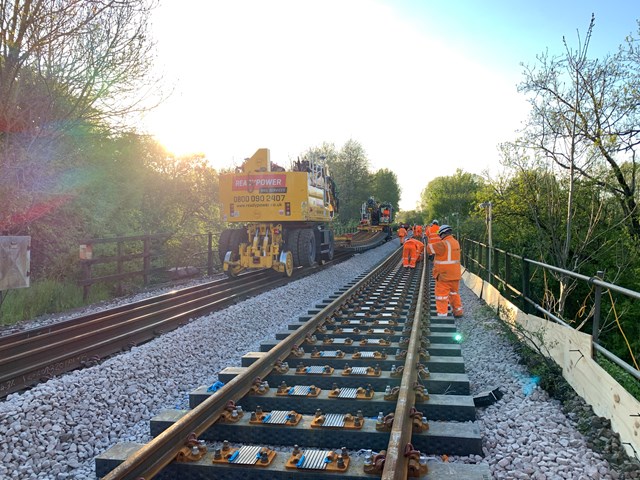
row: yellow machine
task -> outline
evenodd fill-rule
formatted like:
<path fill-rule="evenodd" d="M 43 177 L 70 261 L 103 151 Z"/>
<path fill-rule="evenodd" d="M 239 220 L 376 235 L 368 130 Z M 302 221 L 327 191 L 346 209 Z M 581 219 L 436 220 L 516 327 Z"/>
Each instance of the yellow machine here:
<path fill-rule="evenodd" d="M 367 201 L 362 204 L 361 211 L 361 219 L 357 229 L 361 231 L 378 232 L 386 232 L 388 241 L 392 238 L 393 206 L 388 202 L 378 202 L 371 196 Z"/>
<path fill-rule="evenodd" d="M 334 236 L 329 224 L 337 211 L 337 200 L 335 196 L 335 185 L 320 159 L 297 160 L 289 171 L 271 162 L 269 149 L 259 149 L 234 173 L 220 174 L 220 198 L 222 205 L 222 221 L 244 225 L 240 228 L 224 230 L 221 234 L 219 242 L 219 254 L 225 272 L 232 277 L 246 269 L 271 268 L 290 276 L 296 266 L 308 266 L 334 258 Z"/>

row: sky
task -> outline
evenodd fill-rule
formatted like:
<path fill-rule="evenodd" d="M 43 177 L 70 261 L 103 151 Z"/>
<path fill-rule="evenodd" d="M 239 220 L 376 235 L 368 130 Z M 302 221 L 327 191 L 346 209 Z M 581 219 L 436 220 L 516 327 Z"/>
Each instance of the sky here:
<path fill-rule="evenodd" d="M 203 153 L 215 168 L 237 166 L 259 148 L 270 148 L 271 160 L 284 166 L 307 150 L 327 142 L 340 149 L 350 138 L 362 144 L 373 172 L 385 167 L 396 173 L 401 189 L 400 209 L 415 210 L 421 192 L 435 177 L 453 175 L 458 168 L 470 173 L 495 175 L 499 170 L 498 144 L 515 139 L 529 111 L 525 97 L 516 88 L 523 79 L 523 64 L 533 65 L 541 52 L 562 53 L 564 36 L 571 47 L 577 47 L 579 34 L 583 40 L 592 14 L 596 17 L 590 52 L 594 58 L 615 52 L 628 34 L 637 35 L 640 4 L 637 0 L 261 0 L 161 0 L 153 18 L 152 30 L 157 44 L 157 71 L 171 95 L 141 120 L 140 127 L 176 154 Z"/>

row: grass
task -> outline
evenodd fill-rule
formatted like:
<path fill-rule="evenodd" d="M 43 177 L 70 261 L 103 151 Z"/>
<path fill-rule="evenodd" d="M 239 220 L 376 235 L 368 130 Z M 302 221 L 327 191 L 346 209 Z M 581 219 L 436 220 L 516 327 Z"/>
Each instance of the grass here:
<path fill-rule="evenodd" d="M 12 325 L 22 321 L 32 319 L 42 315 L 66 311 L 111 298 L 108 289 L 94 286 L 87 301 L 83 302 L 81 289 L 74 283 L 63 283 L 50 280 L 45 281 L 35 282 L 29 287 L 2 292 L 2 301 L 0 305 L 0 326 Z"/>

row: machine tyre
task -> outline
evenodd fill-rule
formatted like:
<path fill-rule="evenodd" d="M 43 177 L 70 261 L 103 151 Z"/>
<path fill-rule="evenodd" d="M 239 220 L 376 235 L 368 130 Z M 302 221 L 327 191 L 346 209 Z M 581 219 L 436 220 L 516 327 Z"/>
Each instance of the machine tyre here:
<path fill-rule="evenodd" d="M 329 230 L 329 250 L 324 253 L 323 256 L 323 260 L 328 261 L 329 261 L 333 260 L 335 252 L 335 245 L 334 234 L 333 230 Z"/>
<path fill-rule="evenodd" d="M 246 237 L 247 233 L 245 229 L 234 229 L 230 241 L 229 248 L 232 252 L 232 260 L 235 261 L 240 258 L 239 252 L 239 248 L 241 243 L 246 243 L 247 241 Z"/>
<path fill-rule="evenodd" d="M 285 269 L 284 273 L 286 277 L 290 277 L 293 275 L 294 267 L 293 255 L 291 251 L 285 251 L 287 252 L 283 252 Z"/>
<path fill-rule="evenodd" d="M 299 229 L 293 229 L 288 232 L 287 239 L 286 243 L 289 251 L 291 251 L 293 262 L 294 268 L 301 265 L 300 261 L 299 250 L 298 244 L 301 230 Z"/>
<path fill-rule="evenodd" d="M 218 247 L 218 252 L 221 265 L 224 261 L 225 256 L 229 248 L 231 237 L 234 230 L 227 229 L 222 231 L 219 238 Z"/>
<path fill-rule="evenodd" d="M 315 265 L 316 261 L 316 253 L 317 245 L 314 233 L 312 229 L 302 229 L 300 233 L 298 244 L 298 252 L 300 263 L 301 265 L 306 267 Z"/>

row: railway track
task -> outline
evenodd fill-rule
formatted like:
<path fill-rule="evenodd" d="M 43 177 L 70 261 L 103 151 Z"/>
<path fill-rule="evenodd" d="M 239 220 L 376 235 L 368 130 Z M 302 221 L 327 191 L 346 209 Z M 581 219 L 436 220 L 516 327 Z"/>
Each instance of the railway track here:
<path fill-rule="evenodd" d="M 429 455 L 482 455 L 480 432 L 475 424 L 475 406 L 471 396 L 452 317 L 430 317 L 430 299 L 427 269 L 404 270 L 397 252 L 368 275 L 359 278 L 316 307 L 273 341 L 264 341 L 260 352 L 246 353 L 240 367 L 228 367 L 219 374 L 220 383 L 191 392 L 189 410 L 166 410 L 151 420 L 150 430 L 154 438 L 148 445 L 118 444 L 96 459 L 96 475 L 104 480 L 154 478 L 260 479 L 297 478 L 306 479 L 337 478 L 346 479 L 375 478 L 396 479 L 425 475 L 429 479 L 490 479 L 488 467 L 430 461 Z"/>
<path fill-rule="evenodd" d="M 141 344 L 189 322 L 193 318 L 207 314 L 286 283 L 313 273 L 332 264 L 338 263 L 351 257 L 352 252 L 337 252 L 333 262 L 313 267 L 299 268 L 291 280 L 271 270 L 266 270 L 248 273 L 235 278 L 226 278 L 179 290 L 100 312 L 79 316 L 69 320 L 0 337 L 0 398 L 26 389 L 60 374 L 92 365 L 107 357 Z"/>
<path fill-rule="evenodd" d="M 378 246 L 388 241 L 388 234 L 383 231 L 358 231 L 354 234 L 350 234 L 342 238 L 337 240 L 337 247 L 343 251 L 354 252 L 362 252 Z"/>

